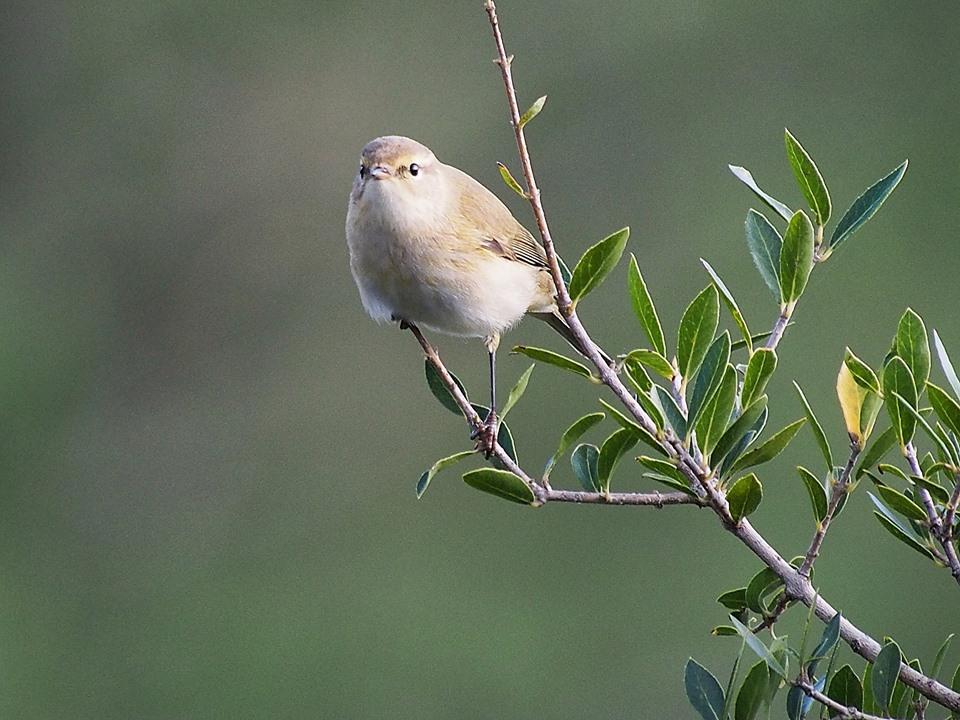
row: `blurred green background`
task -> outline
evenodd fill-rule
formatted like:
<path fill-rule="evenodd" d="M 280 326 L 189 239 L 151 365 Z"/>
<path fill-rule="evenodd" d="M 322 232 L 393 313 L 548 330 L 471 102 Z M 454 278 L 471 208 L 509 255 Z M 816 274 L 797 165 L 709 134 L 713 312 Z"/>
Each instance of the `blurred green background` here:
<path fill-rule="evenodd" d="M 707 633 L 725 617 L 714 597 L 750 577 L 759 564 L 704 511 L 565 507 L 524 510 L 470 490 L 450 471 L 418 503 L 413 484 L 433 459 L 468 446 L 464 428 L 428 396 L 414 339 L 366 319 L 350 276 L 343 229 L 347 196 L 363 143 L 381 133 L 411 134 L 495 190 L 532 227 L 529 211 L 499 183 L 495 160 L 518 166 L 481 0 L 466 2 L 212 2 L 6 3 L 2 12 L 3 84 L 0 297 L 0 716 L 14 718 L 505 718 L 691 717 L 680 682 L 688 654 L 726 674 L 737 643 Z M 801 204 L 783 153 L 782 128 L 788 125 L 818 160 L 840 213 L 861 190 L 909 156 L 906 180 L 877 217 L 815 274 L 782 348 L 770 423 L 781 426 L 802 413 L 789 381 L 801 382 L 841 456 L 845 439 L 832 388 L 845 344 L 878 364 L 902 310 L 911 304 L 960 356 L 956 175 L 959 167 L 956 3 L 504 2 L 500 12 L 523 106 L 549 93 L 547 108 L 530 128 L 530 143 L 555 237 L 567 259 L 624 224 L 667 327 L 675 328 L 684 304 L 708 281 L 697 259 L 706 257 L 732 288 L 756 331 L 771 325 L 776 308 L 746 254 L 742 219 L 757 200 L 727 172 L 726 162 L 747 165 L 768 190 L 794 206 Z M 892 635 L 927 664 L 945 632 L 958 630 L 953 580 L 881 531 L 861 490 L 829 536 L 816 575 L 825 595 L 874 636 Z M 512 419 L 522 462 L 536 471 L 567 424 L 596 405 L 597 388 L 540 367 Z M 807 431 L 762 476 L 768 495 L 755 523 L 788 557 L 805 549 L 812 523 L 794 464 L 820 462 Z M 585 320 L 608 349 L 622 351 L 643 343 L 627 302 L 623 267 L 581 308 Z M 484 354 L 480 343 L 440 337 L 442 354 L 478 397 L 484 394 Z M 527 322 L 505 340 L 562 348 L 546 329 Z M 528 363 L 503 353 L 499 378 L 507 388 Z M 614 481 L 621 490 L 644 487 L 628 462 Z M 565 461 L 554 482 L 575 485 Z"/>

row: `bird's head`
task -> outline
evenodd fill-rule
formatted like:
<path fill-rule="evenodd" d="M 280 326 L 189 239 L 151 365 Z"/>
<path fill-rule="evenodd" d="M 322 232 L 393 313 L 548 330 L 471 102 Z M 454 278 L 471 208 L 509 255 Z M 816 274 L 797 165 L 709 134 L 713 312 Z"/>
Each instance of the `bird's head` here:
<path fill-rule="evenodd" d="M 431 150 L 422 144 L 407 137 L 392 135 L 376 138 L 368 143 L 361 152 L 359 169 L 353 186 L 353 199 L 369 207 L 377 206 L 378 211 L 386 214 L 411 213 L 419 215 L 442 207 L 448 183 L 444 180 L 442 166 Z"/>

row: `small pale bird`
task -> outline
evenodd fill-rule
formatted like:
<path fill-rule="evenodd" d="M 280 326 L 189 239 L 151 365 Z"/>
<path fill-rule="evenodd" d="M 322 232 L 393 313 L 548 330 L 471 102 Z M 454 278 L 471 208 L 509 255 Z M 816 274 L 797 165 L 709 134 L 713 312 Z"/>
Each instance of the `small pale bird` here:
<path fill-rule="evenodd" d="M 556 293 L 543 248 L 492 192 L 463 171 L 439 161 L 429 147 L 403 136 L 383 136 L 370 141 L 361 152 L 359 170 L 352 186 L 346 222 L 346 233 L 352 271 L 365 309 L 373 319 L 421 326 L 450 335 L 482 338 L 489 354 L 491 409 L 484 428 L 488 444 L 496 435 L 495 355 L 501 336 L 527 313 L 547 322 L 579 351 L 579 344 L 557 310 Z"/>

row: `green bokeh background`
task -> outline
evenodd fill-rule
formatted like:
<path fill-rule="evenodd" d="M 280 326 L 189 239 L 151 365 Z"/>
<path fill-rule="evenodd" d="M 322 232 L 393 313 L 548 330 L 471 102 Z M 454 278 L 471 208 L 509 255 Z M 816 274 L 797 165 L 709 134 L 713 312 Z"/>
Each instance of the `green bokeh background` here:
<path fill-rule="evenodd" d="M 449 471 L 417 502 L 413 484 L 433 459 L 468 446 L 464 428 L 428 396 L 414 339 L 365 318 L 350 276 L 343 233 L 346 199 L 361 145 L 380 133 L 408 133 L 495 189 L 529 226 L 529 211 L 499 183 L 495 160 L 518 166 L 482 2 L 8 2 L 2 13 L 3 102 L 0 219 L 0 716 L 14 718 L 689 718 L 680 675 L 688 654 L 725 674 L 737 643 L 707 634 L 725 616 L 713 598 L 758 570 L 758 563 L 704 511 L 561 507 L 525 510 L 473 492 Z M 707 258 L 734 290 L 755 330 L 770 326 L 776 308 L 746 255 L 742 218 L 756 199 L 725 170 L 728 162 L 747 165 L 772 193 L 800 205 L 781 144 L 788 125 L 819 161 L 840 212 L 866 186 L 909 156 L 906 180 L 879 215 L 815 275 L 787 337 L 772 393 L 774 426 L 800 416 L 790 379 L 802 383 L 841 456 L 845 439 L 832 388 L 845 344 L 876 365 L 905 306 L 912 305 L 960 356 L 960 320 L 957 316 L 958 14 L 956 3 L 503 2 L 500 10 L 523 105 L 545 92 L 551 98 L 529 135 L 554 235 L 567 258 L 625 224 L 668 329 L 707 279 L 697 259 Z M 959 630 L 955 584 L 880 530 L 861 491 L 830 534 L 816 574 L 824 594 L 874 636 L 893 635 L 927 664 L 945 632 Z M 598 389 L 540 367 L 512 420 L 523 462 L 535 471 L 570 420 L 595 407 Z M 813 527 L 794 464 L 820 462 L 806 431 L 762 476 L 768 496 L 755 523 L 786 555 L 801 552 Z M 625 350 L 642 344 L 620 270 L 582 306 L 582 316 L 608 349 Z M 441 352 L 477 396 L 483 394 L 484 356 L 480 343 L 440 338 Z M 524 323 L 505 340 L 562 348 L 545 328 Z M 503 353 L 499 377 L 508 386 L 527 364 Z M 614 481 L 621 490 L 643 487 L 628 462 Z M 565 462 L 555 475 L 557 484 L 575 484 Z"/>

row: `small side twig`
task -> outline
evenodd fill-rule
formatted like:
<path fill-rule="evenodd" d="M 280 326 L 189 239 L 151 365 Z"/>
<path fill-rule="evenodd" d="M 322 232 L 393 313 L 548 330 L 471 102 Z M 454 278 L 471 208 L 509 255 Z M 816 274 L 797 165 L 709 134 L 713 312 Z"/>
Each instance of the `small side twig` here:
<path fill-rule="evenodd" d="M 927 513 L 932 534 L 942 548 L 948 566 L 956 582 L 960 585 L 960 557 L 958 557 L 957 549 L 952 539 L 952 518 L 950 525 L 945 525 L 928 490 L 918 486 L 916 490 Z M 912 443 L 907 443 L 904 453 L 911 471 L 915 476 L 923 477 L 923 472 L 918 460 L 916 450 Z"/>
<path fill-rule="evenodd" d="M 847 463 L 839 478 L 832 488 L 830 499 L 825 516 L 818 526 L 817 530 L 812 539 L 798 572 L 802 575 L 809 577 L 812 568 L 818 556 L 831 522 L 841 502 L 847 494 L 847 490 L 856 461 L 861 451 L 860 441 L 851 438 L 850 453 Z"/>
<path fill-rule="evenodd" d="M 802 679 L 798 679 L 793 682 L 794 686 L 800 688 L 808 697 L 825 706 L 832 711 L 831 717 L 838 718 L 845 720 L 883 720 L 881 717 L 863 712 L 854 707 L 848 707 L 830 698 L 823 693 L 815 689 L 807 680 Z"/>
<path fill-rule="evenodd" d="M 539 483 L 528 474 L 510 457 L 499 443 L 495 443 L 492 454 L 506 468 L 521 478 L 533 493 L 537 503 L 558 502 L 628 506 L 646 506 L 659 508 L 676 505 L 705 505 L 704 501 L 682 492 L 662 493 L 658 492 L 642 493 L 597 493 L 562 490 L 556 490 Z M 471 426 L 475 429 L 481 428 L 484 422 L 464 395 L 443 363 L 437 351 L 416 325 L 405 323 L 423 349 L 426 358 L 432 365 Z"/>

